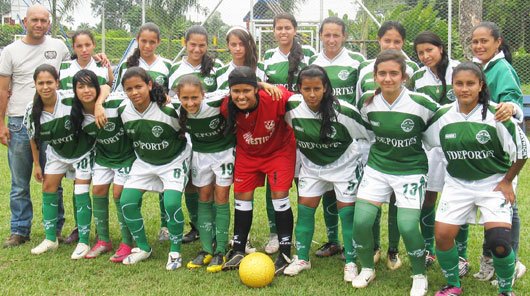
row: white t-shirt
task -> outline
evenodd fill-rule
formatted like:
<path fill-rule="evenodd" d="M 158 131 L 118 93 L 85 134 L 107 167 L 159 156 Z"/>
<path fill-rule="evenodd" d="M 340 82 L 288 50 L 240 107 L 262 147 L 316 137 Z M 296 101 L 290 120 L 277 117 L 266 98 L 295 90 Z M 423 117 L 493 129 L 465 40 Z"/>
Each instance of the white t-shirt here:
<path fill-rule="evenodd" d="M 44 63 L 52 65 L 59 71 L 61 62 L 69 59 L 70 55 L 69 51 L 63 41 L 45 35 L 45 41 L 38 45 L 29 45 L 20 40 L 18 40 L 5 47 L 0 56 L 0 76 L 11 76 L 11 86 L 12 94 L 8 101 L 6 116 L 23 116 L 25 108 L 33 99 L 35 92 L 33 77 L 34 72 L 37 67 Z"/>

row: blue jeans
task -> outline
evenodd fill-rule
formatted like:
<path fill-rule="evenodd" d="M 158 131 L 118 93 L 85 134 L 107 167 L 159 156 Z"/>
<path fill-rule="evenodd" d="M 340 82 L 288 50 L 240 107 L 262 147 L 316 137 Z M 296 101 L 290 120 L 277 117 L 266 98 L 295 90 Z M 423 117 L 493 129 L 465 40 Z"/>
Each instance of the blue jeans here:
<path fill-rule="evenodd" d="M 32 175 L 33 161 L 29 139 L 26 128 L 23 124 L 23 117 L 8 117 L 8 128 L 10 132 L 10 140 L 8 146 L 8 161 L 11 174 L 11 187 L 10 198 L 11 220 L 11 234 L 16 234 L 26 236 L 30 236 L 33 213 L 33 209 L 30 194 L 30 183 Z M 64 224 L 64 210 L 62 196 L 62 187 L 59 190 L 59 212 L 57 229 L 60 231 Z M 44 142 L 40 150 L 40 157 L 41 165 L 44 169 L 46 159 L 45 155 L 46 145 Z"/>

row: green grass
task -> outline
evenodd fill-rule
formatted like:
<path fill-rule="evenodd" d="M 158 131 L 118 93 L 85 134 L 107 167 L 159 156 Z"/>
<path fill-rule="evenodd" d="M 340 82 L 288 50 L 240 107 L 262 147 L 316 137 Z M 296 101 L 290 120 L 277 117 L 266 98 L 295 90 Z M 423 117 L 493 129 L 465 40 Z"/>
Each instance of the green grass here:
<path fill-rule="evenodd" d="M 528 95 L 530 95 L 530 84 L 523 84 L 522 86 L 522 90 L 523 94 Z"/>
<path fill-rule="evenodd" d="M 50 294 L 67 295 L 215 295 L 345 295 L 408 295 L 411 283 L 410 274 L 410 265 L 404 251 L 403 242 L 399 248 L 405 265 L 397 271 L 391 272 L 386 268 L 384 259 L 377 266 L 377 278 L 368 289 L 356 291 L 342 280 L 343 262 L 337 257 L 324 259 L 316 258 L 313 252 L 326 240 L 321 210 L 316 211 L 317 223 L 314 239 L 317 243 L 312 246 L 312 269 L 292 278 L 283 276 L 276 278 L 270 286 L 262 289 L 250 289 L 241 284 L 236 271 L 208 275 L 204 269 L 190 271 L 184 267 L 177 271 L 169 272 L 165 270 L 168 247 L 168 242 L 160 243 L 155 240 L 159 226 L 158 198 L 152 194 L 146 195 L 142 209 L 146 222 L 146 229 L 153 248 L 152 258 L 133 266 L 109 263 L 107 255 L 93 260 L 72 261 L 69 257 L 75 246 L 61 245 L 58 251 L 38 256 L 30 255 L 30 249 L 39 243 L 44 237 L 41 221 L 41 189 L 38 183 L 32 182 L 32 196 L 34 211 L 34 217 L 31 241 L 20 248 L 0 249 L 0 295 Z M 470 232 L 469 255 L 472 268 L 471 273 L 462 280 L 467 295 L 496 295 L 496 288 L 487 283 L 474 280 L 471 274 L 477 271 L 483 232 L 482 227 L 472 226 Z M 522 173 L 519 185 L 519 207 L 522 220 L 521 245 L 519 253 L 521 260 L 530 267 L 530 255 L 528 246 L 530 222 L 528 218 L 530 213 L 528 197 L 530 193 L 529 168 Z M 9 236 L 9 201 L 10 177 L 7 161 L 7 150 L 2 146 L 0 150 L 0 179 L 5 180 L 0 183 L 0 203 L 4 205 L 0 210 L 0 239 Z M 259 190 L 255 201 L 254 222 L 251 235 L 254 246 L 263 247 L 268 237 L 268 232 L 263 190 Z M 445 283 L 438 264 L 428 270 L 430 296 Z M 116 247 L 119 241 L 119 233 L 114 206 L 111 202 L 111 237 Z M 185 263 L 193 257 L 199 249 L 199 242 L 183 246 L 183 257 Z M 530 275 L 517 282 L 515 292 L 521 295 L 530 291 Z M 66 197 L 67 223 L 63 232 L 66 233 L 72 229 L 73 223 L 71 199 Z M 70 182 L 65 182 L 65 192 L 72 192 Z M 382 242 L 386 243 L 386 226 L 382 231 Z M 291 195 L 293 206 L 295 202 L 294 191 Z M 382 221 L 387 221 L 385 213 Z"/>

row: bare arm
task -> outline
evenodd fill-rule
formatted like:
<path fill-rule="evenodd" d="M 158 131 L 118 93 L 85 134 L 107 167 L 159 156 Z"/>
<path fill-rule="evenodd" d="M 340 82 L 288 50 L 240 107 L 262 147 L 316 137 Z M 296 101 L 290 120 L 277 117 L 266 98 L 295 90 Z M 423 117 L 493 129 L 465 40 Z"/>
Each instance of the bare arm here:
<path fill-rule="evenodd" d="M 95 110 L 94 109 L 95 115 L 96 121 L 95 121 L 98 128 L 102 128 L 107 122 L 107 118 L 105 114 L 105 111 L 102 105 L 104 105 L 103 104 L 110 93 L 110 86 L 108 85 L 102 85 L 100 94 L 96 101 Z"/>
<path fill-rule="evenodd" d="M 11 76 L 0 76 L 0 142 L 4 145 L 8 145 L 10 138 L 10 134 L 5 122 L 5 117 L 7 108 L 7 104 L 9 99 L 10 93 L 9 95 L 11 80 Z"/>
<path fill-rule="evenodd" d="M 517 161 L 512 164 L 505 176 L 498 184 L 493 191 L 501 191 L 505 197 L 507 201 L 513 204 L 515 201 L 515 194 L 513 190 L 512 182 L 514 178 L 518 175 L 521 170 L 526 162 L 527 159 L 517 159 Z"/>
<path fill-rule="evenodd" d="M 42 169 L 40 165 L 39 153 L 39 149 L 36 144 L 35 140 L 31 139 L 30 142 L 31 149 L 33 158 L 33 168 L 34 166 L 33 173 L 34 177 L 37 182 L 41 183 L 43 180 L 43 176 Z"/>

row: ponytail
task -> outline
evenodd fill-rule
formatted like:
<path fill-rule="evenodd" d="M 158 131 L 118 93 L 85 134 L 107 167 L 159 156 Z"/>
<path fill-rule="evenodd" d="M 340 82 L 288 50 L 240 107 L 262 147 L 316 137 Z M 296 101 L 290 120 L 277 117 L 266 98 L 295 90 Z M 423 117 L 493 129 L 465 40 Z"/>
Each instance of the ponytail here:
<path fill-rule="evenodd" d="M 140 53 L 140 49 L 137 47 L 134 51 L 132 55 L 128 57 L 127 62 L 126 60 L 127 66 L 127 68 L 139 66 Z"/>
<path fill-rule="evenodd" d="M 147 31 L 154 32 L 157 36 L 158 41 L 160 41 L 160 37 L 161 35 L 159 27 L 154 23 L 150 22 L 147 22 L 140 27 L 136 37 L 137 42 L 138 41 L 142 32 Z M 132 55 L 127 59 L 127 68 L 139 66 L 139 60 L 141 56 L 140 50 L 138 46 L 134 51 Z"/>
<path fill-rule="evenodd" d="M 300 63 L 303 61 L 304 55 L 302 47 L 296 36 L 295 36 L 293 40 L 291 49 L 288 57 L 288 61 L 289 65 L 288 72 L 287 88 L 293 92 L 295 85 L 295 79 L 300 69 Z M 295 18 L 292 14 L 288 13 L 280 13 L 274 17 L 273 22 L 273 30 L 276 26 L 277 21 L 283 19 L 289 21 L 295 30 L 296 30 L 298 26 Z"/>
<path fill-rule="evenodd" d="M 205 77 L 210 75 L 212 70 L 213 70 L 215 64 L 215 60 L 210 56 L 209 56 L 207 50 L 206 53 L 202 56 L 201 63 L 201 75 Z M 205 36 L 206 44 L 208 44 L 208 34 L 206 30 L 203 26 L 197 25 L 193 25 L 186 31 L 185 36 L 184 36 L 186 44 L 188 42 L 193 34 Z"/>

